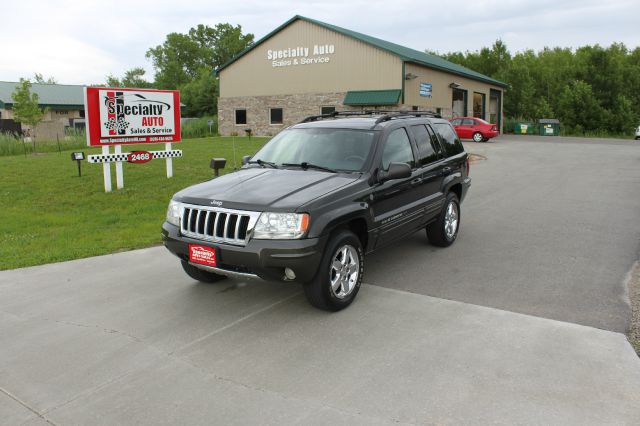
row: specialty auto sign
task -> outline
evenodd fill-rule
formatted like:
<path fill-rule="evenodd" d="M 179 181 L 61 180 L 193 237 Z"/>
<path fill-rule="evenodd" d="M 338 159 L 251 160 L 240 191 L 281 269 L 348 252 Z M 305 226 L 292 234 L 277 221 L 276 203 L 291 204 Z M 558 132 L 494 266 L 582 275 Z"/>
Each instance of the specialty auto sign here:
<path fill-rule="evenodd" d="M 180 141 L 180 128 L 179 95 L 177 91 L 165 91 L 134 89 L 105 88 L 87 88 L 85 101 L 88 121 L 89 145 L 172 142 Z"/>

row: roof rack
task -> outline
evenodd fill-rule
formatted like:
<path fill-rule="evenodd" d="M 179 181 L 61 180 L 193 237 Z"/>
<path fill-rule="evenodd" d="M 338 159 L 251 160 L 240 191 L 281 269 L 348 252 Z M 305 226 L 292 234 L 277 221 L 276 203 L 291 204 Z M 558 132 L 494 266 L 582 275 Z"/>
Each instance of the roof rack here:
<path fill-rule="evenodd" d="M 396 119 L 415 118 L 422 117 L 442 118 L 441 115 L 435 112 L 426 110 L 424 111 L 416 110 L 418 111 L 409 111 L 405 110 L 395 111 L 387 111 L 377 110 L 376 113 L 383 113 L 384 115 L 378 118 L 375 123 L 376 125 L 382 122 L 391 120 Z"/>
<path fill-rule="evenodd" d="M 396 110 L 398 111 L 390 110 L 366 110 L 364 111 L 335 111 L 331 113 L 311 116 L 305 118 L 299 123 L 306 123 L 320 120 L 340 117 L 357 116 L 366 116 L 381 115 L 378 119 L 377 117 L 375 124 L 393 119 L 412 118 L 422 117 L 424 116 L 436 118 L 442 118 L 440 114 L 432 111 L 420 111 Z"/>
<path fill-rule="evenodd" d="M 316 121 L 323 119 L 331 118 L 335 118 L 341 116 L 358 116 L 371 115 L 367 112 L 355 111 L 335 111 L 331 113 L 311 116 L 305 118 L 298 123 L 304 123 Z"/>

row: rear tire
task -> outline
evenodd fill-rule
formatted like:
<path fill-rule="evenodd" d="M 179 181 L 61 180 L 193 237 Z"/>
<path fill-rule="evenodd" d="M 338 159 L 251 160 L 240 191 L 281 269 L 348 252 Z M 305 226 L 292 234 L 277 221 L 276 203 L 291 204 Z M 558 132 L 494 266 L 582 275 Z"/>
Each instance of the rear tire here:
<path fill-rule="evenodd" d="M 344 309 L 352 303 L 356 296 L 361 285 L 364 272 L 364 254 L 362 245 L 358 237 L 352 232 L 345 230 L 341 230 L 332 237 L 328 242 L 317 272 L 313 280 L 303 286 L 306 297 L 310 304 L 317 308 L 334 312 Z"/>
<path fill-rule="evenodd" d="M 442 212 L 436 221 L 427 226 L 426 231 L 429 240 L 431 244 L 441 247 L 448 247 L 456 240 L 460 224 L 460 204 L 458 198 L 455 194 L 450 192 L 447 195 Z"/>
<path fill-rule="evenodd" d="M 482 142 L 484 138 L 482 134 L 479 132 L 475 132 L 472 137 L 475 142 Z"/>
<path fill-rule="evenodd" d="M 191 265 L 186 261 L 182 260 L 181 263 L 183 270 L 192 278 L 200 282 L 207 283 L 213 283 L 227 278 L 226 276 L 202 270 Z"/>

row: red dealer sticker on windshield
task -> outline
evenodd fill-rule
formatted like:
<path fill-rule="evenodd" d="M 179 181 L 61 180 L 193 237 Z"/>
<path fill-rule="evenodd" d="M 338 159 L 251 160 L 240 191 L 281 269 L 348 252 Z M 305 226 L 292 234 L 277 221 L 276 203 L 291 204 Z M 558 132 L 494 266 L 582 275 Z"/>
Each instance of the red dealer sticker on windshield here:
<path fill-rule="evenodd" d="M 211 266 L 215 267 L 217 263 L 216 256 L 216 251 L 214 248 L 203 246 L 191 244 L 189 246 L 189 258 L 191 262 L 208 266 Z"/>

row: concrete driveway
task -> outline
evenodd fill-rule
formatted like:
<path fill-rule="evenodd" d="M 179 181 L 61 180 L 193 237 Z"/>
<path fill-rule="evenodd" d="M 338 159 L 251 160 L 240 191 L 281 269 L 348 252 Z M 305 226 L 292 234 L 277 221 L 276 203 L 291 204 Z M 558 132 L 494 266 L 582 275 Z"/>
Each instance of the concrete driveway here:
<path fill-rule="evenodd" d="M 463 228 L 457 243 L 445 251 L 429 247 L 419 234 L 368 259 L 364 286 L 355 304 L 334 315 L 310 308 L 295 284 L 225 281 L 211 286 L 195 283 L 182 273 L 177 260 L 160 247 L 0 273 L 0 425 L 137 424 L 567 424 L 640 424 L 640 361 L 622 333 L 629 319 L 623 277 L 637 255 L 639 204 L 628 192 L 639 186 L 640 145 L 563 144 L 501 141 L 493 144 L 469 144 L 466 149 L 488 156 L 488 161 L 473 165 L 474 185 L 463 211 Z M 512 185 L 495 187 L 507 178 Z"/>

